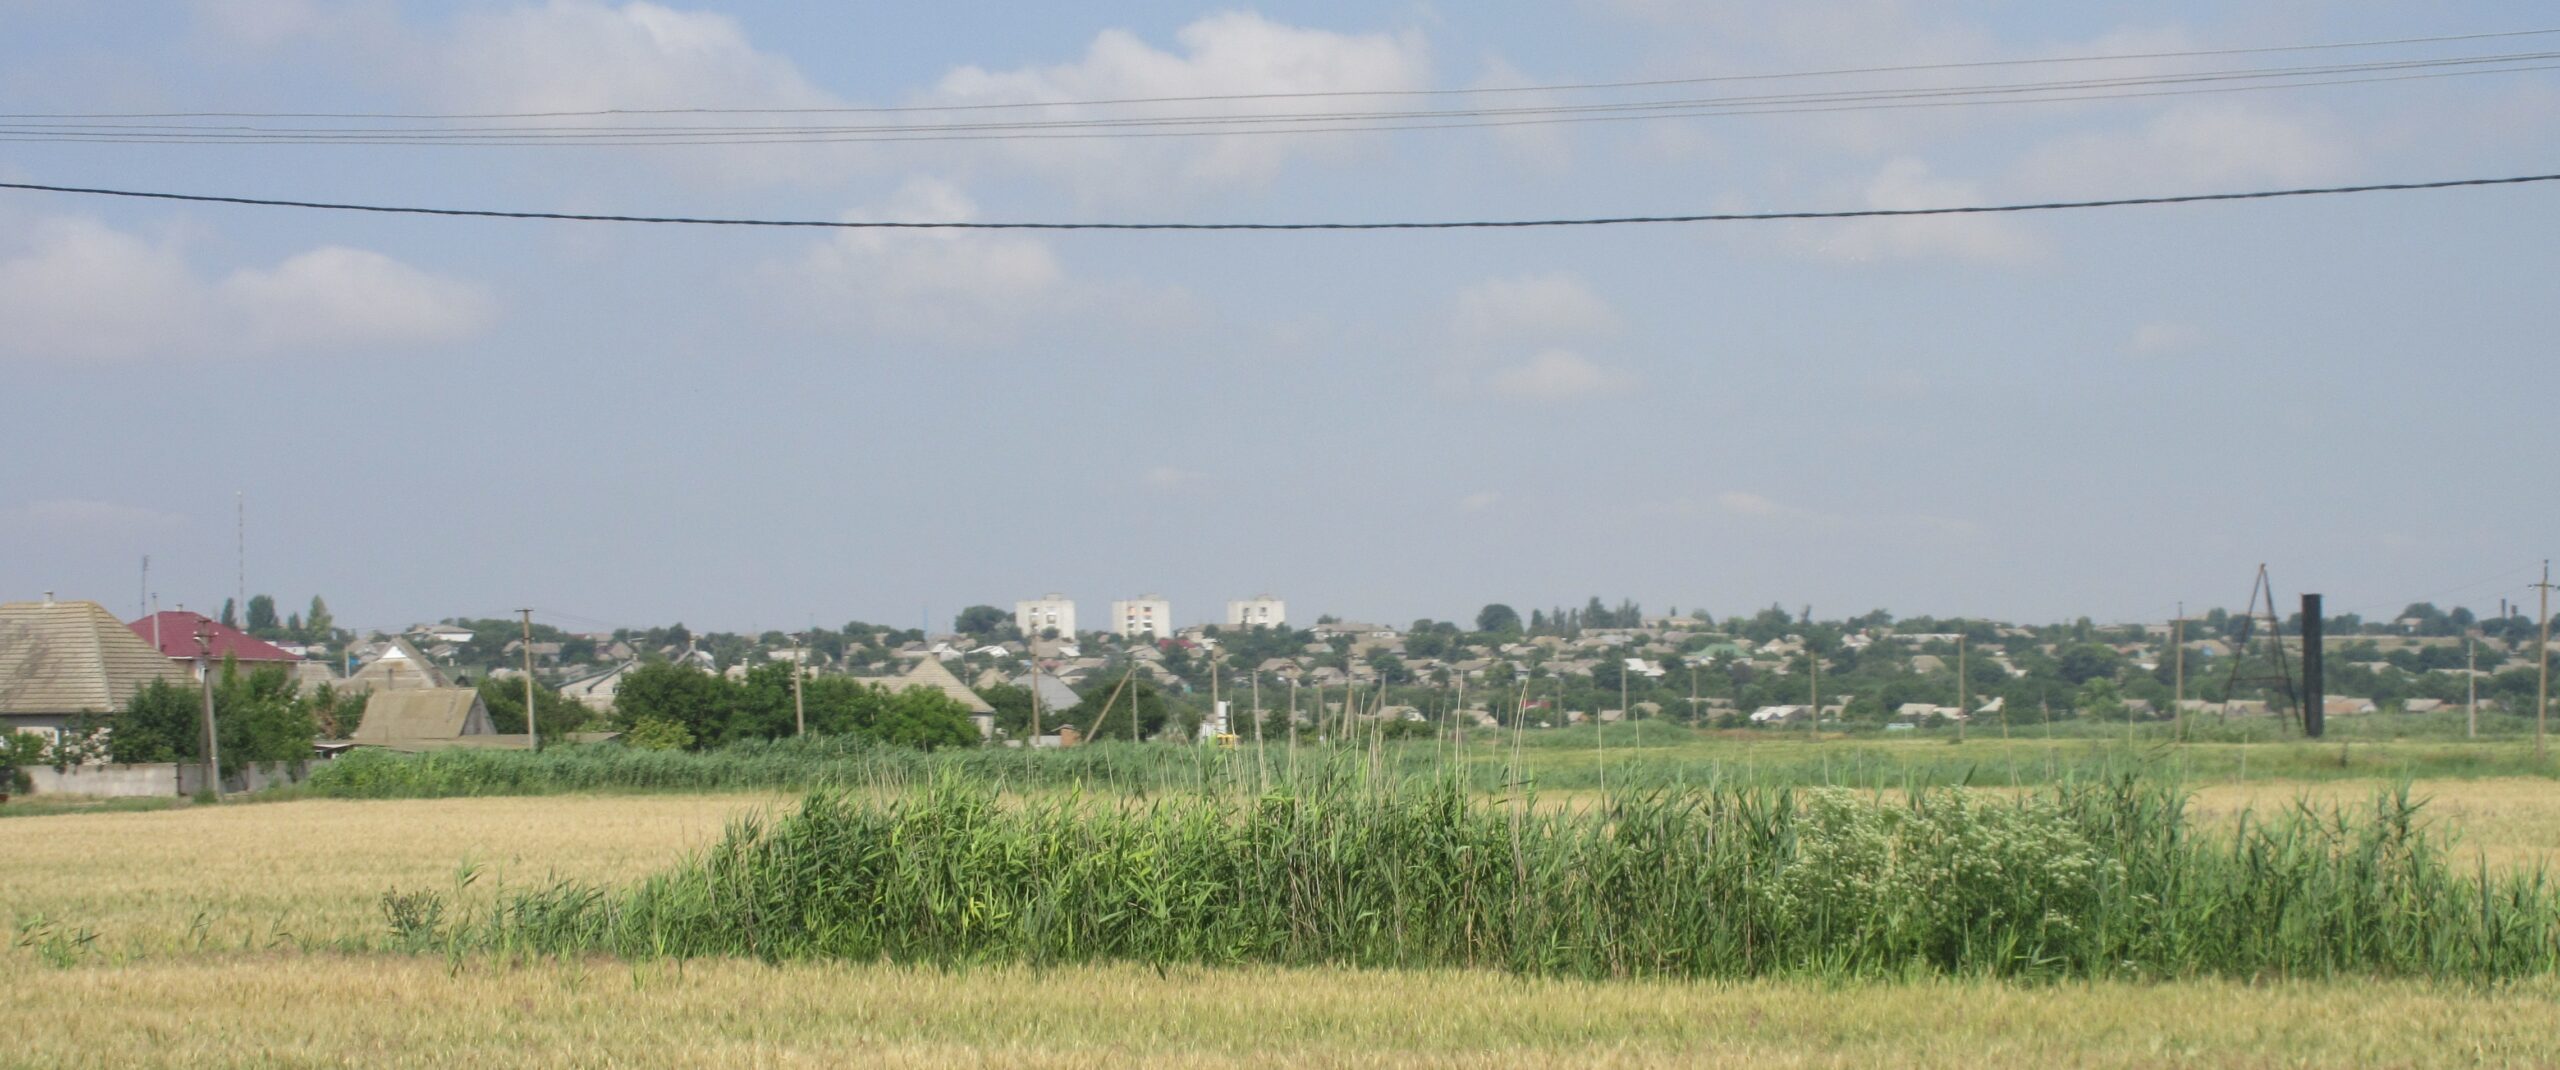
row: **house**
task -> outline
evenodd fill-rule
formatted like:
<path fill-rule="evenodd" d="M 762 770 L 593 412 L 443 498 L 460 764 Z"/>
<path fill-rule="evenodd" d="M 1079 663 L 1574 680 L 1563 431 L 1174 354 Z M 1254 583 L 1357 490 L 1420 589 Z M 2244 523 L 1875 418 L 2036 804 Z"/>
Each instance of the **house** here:
<path fill-rule="evenodd" d="M 2350 716 L 2378 713 L 2378 706 L 2369 698 L 2341 696 L 2325 697 L 2323 704 L 2323 711 L 2326 716 Z"/>
<path fill-rule="evenodd" d="M 452 686 L 444 673 L 405 639 L 396 638 L 389 641 L 384 650 L 347 679 L 346 687 L 381 692 L 448 688 Z"/>
<path fill-rule="evenodd" d="M 191 687 L 190 675 L 97 602 L 53 600 L 49 593 L 43 601 L 0 603 L 0 729 L 31 732 L 52 739 L 77 719 L 114 713 L 127 705 L 134 694 L 156 680 Z"/>
<path fill-rule="evenodd" d="M 1947 671 L 1947 664 L 1944 658 L 1936 655 L 1914 655 L 1910 660 L 1910 671 L 1920 674 L 1932 674 Z"/>
<path fill-rule="evenodd" d="M 1058 676 L 1046 672 L 1035 675 L 1025 674 L 1008 681 L 1014 686 L 1032 690 L 1041 709 L 1053 711 L 1069 709 L 1080 703 L 1081 697 Z"/>
<path fill-rule="evenodd" d="M 563 684 L 559 690 L 562 695 L 593 710 L 608 711 L 612 708 L 621 681 L 637 666 L 637 662 L 624 662 L 602 671 Z"/>
<path fill-rule="evenodd" d="M 888 687 L 893 691 L 921 688 L 939 691 L 966 709 L 969 719 L 978 727 L 982 739 L 993 737 L 995 708 L 965 685 L 936 659 L 928 658 L 919 662 L 908 673 L 889 682 Z"/>
<path fill-rule="evenodd" d="M 471 629 L 453 625 L 428 625 L 413 627 L 408 634 L 430 645 L 467 644 L 473 640 L 475 634 Z"/>
<path fill-rule="evenodd" d="M 1802 705 L 1772 705 L 1758 708 L 1749 715 L 1750 722 L 1754 724 L 1774 724 L 1788 722 L 1810 713 L 1813 707 Z"/>
<path fill-rule="evenodd" d="M 265 665 L 290 666 L 302 660 L 296 655 L 202 614 L 183 610 L 159 612 L 131 622 L 129 629 L 171 659 L 184 665 L 192 678 L 204 653 L 216 664 L 228 659 L 237 662 L 244 671 Z"/>
<path fill-rule="evenodd" d="M 2413 698 L 2404 701 L 2402 707 L 2404 712 L 2414 714 L 2438 712 L 2448 705 L 2444 700 L 2428 698 Z"/>
<path fill-rule="evenodd" d="M 408 688 L 376 692 L 369 697 L 359 726 L 346 742 L 358 746 L 411 752 L 451 748 L 530 749 L 533 740 L 525 734 L 498 734 L 476 688 Z"/>

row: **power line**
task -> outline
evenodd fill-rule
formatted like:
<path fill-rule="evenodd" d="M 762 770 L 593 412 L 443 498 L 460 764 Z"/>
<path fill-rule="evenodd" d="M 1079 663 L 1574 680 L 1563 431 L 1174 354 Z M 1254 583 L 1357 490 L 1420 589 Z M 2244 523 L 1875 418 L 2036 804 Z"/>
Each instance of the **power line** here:
<path fill-rule="evenodd" d="M 2560 34 L 2560 28 L 2535 29 L 2290 45 L 2025 58 L 1609 81 L 1456 88 L 1331 90 L 897 106 L 689 107 L 459 113 L 353 112 L 269 112 L 247 111 L 2 113 L 0 119 L 243 118 L 454 120 L 585 118 L 634 115 L 732 114 L 882 114 L 1302 99 L 1433 97 L 1572 92 L 1865 75 L 2309 52 L 2521 38 Z"/>
<path fill-rule="evenodd" d="M 522 220 L 749 227 L 872 230 L 1204 231 L 1342 231 L 1496 229 L 1978 215 L 2083 209 L 2261 200 L 2299 197 L 2516 185 L 2560 181 L 2560 173 L 2520 176 L 2156 196 L 1908 209 L 1866 209 L 1440 221 L 1256 223 L 1248 222 L 1028 222 L 807 220 L 730 217 L 659 216 L 397 206 L 2 182 L 0 189 L 123 198 L 389 214 Z"/>
<path fill-rule="evenodd" d="M 132 144 L 533 145 L 646 146 L 1224 136 L 1412 130 L 2094 101 L 2335 86 L 2544 71 L 2560 67 L 2560 50 L 2271 68 L 2240 68 L 2131 76 L 1586 103 L 1427 109 L 1096 117 L 851 125 L 672 126 L 659 124 L 503 126 L 371 127 L 71 121 L 32 116 L 0 124 L 0 141 Z"/>

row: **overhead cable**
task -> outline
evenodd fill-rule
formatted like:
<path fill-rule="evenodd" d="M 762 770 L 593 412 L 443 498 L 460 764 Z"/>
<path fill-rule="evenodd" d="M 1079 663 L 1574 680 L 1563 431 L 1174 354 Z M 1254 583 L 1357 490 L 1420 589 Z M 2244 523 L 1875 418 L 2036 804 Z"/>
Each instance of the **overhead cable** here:
<path fill-rule="evenodd" d="M 765 107 L 680 107 L 461 113 L 224 111 L 0 113 L 0 119 L 260 118 L 271 119 L 373 119 L 421 121 L 605 117 L 635 115 L 732 114 L 872 114 L 1300 99 L 1472 96 L 1526 93 L 1538 94 L 1867 75 L 2312 52 L 2560 35 L 2560 27 L 2292 45 L 2037 57 L 1628 80 L 1505 86 L 1358 89 L 914 105 Z"/>
<path fill-rule="evenodd" d="M 1195 231 L 1353 231 L 1502 229 L 1953 216 L 2260 200 L 2369 193 L 2519 185 L 2560 181 L 2560 174 L 2533 175 L 2175 195 L 1904 209 L 1887 208 L 1579 217 L 1496 220 L 1336 222 L 1095 222 L 824 220 L 606 214 L 379 205 L 6 182 L 0 182 L 0 189 L 106 197 L 369 213 L 520 220 L 739 227 L 872 230 Z"/>

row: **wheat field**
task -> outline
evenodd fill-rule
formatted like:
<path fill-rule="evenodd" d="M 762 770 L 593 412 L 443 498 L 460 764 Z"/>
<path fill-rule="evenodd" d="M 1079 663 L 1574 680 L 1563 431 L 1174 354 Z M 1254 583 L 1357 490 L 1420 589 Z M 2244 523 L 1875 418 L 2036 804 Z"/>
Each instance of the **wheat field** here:
<path fill-rule="evenodd" d="M 796 800 L 771 795 L 638 795 L 375 801 L 307 800 L 0 820 L 0 903 L 17 945 L 0 954 L 10 996 L 0 1006 L 0 1066 L 697 1066 L 701 1065 L 1260 1066 L 1789 1066 L 2560 1065 L 2560 984 L 2545 980 L 2493 987 L 2386 981 L 2006 984 L 1952 979 L 1882 984 L 1583 982 L 1472 972 L 1092 967 L 945 971 L 870 964 L 461 960 L 338 950 L 381 938 L 386 889 L 439 889 L 465 905 L 555 879 L 632 881 L 714 841 L 736 816 L 784 809 Z M 2560 787 L 2544 779 L 2426 782 L 2431 817 L 2500 868 L 2530 867 L 2560 857 Z M 2383 785 L 2346 783 L 2205 786 L 2195 810 L 2221 820 L 2303 798 L 2354 801 Z"/>

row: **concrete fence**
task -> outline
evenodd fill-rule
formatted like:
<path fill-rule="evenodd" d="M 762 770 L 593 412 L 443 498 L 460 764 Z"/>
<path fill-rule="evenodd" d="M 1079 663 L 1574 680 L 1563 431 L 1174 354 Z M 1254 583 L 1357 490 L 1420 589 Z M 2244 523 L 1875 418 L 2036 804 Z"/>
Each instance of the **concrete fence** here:
<path fill-rule="evenodd" d="M 75 766 L 60 772 L 50 766 L 33 766 L 22 769 L 33 787 L 30 794 L 105 797 L 187 796 L 202 793 L 204 777 L 200 763 L 147 763 Z M 311 762 L 285 762 L 253 763 L 222 776 L 222 791 L 229 794 L 297 784 L 307 776 Z"/>

